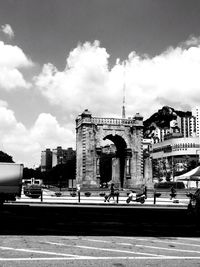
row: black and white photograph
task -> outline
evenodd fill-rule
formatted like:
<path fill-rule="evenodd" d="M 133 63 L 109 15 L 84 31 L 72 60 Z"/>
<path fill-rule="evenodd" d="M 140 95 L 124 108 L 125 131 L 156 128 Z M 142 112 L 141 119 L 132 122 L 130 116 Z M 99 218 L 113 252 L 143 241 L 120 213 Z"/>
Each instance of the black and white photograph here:
<path fill-rule="evenodd" d="M 139 267 L 147 266 L 176 267 L 199 266 L 200 258 L 200 1 L 195 0 L 0 0 L 0 267 L 52 266 Z"/>

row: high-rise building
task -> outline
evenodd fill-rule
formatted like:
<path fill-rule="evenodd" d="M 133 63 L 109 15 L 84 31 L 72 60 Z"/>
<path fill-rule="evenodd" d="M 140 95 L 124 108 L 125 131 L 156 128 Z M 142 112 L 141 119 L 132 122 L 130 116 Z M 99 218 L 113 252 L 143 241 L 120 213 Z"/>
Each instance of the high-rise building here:
<path fill-rule="evenodd" d="M 46 150 L 42 151 L 41 156 L 41 170 L 42 172 L 50 170 L 52 167 L 52 152 L 48 147 Z"/>
<path fill-rule="evenodd" d="M 196 135 L 200 137 L 200 127 L 199 129 L 200 125 L 200 107 L 196 107 L 192 109 L 192 113 L 193 115 L 196 119 Z"/>
<path fill-rule="evenodd" d="M 52 150 L 52 167 L 53 167 L 59 164 L 64 164 L 69 160 L 73 159 L 74 158 L 76 153 L 72 148 L 64 149 L 60 146 L 58 146 L 58 147 Z"/>
<path fill-rule="evenodd" d="M 195 116 L 190 116 L 180 117 L 178 116 L 176 120 L 177 122 L 177 124 L 180 129 L 180 133 L 181 133 L 183 137 L 193 137 L 191 136 L 195 137 L 196 135 L 196 120 Z"/>
<path fill-rule="evenodd" d="M 64 149 L 60 146 L 57 147 L 57 148 L 50 150 L 49 148 L 41 152 L 41 171 L 47 171 L 59 164 L 64 164 L 69 160 L 73 159 L 75 157 L 76 153 L 72 148 Z"/>

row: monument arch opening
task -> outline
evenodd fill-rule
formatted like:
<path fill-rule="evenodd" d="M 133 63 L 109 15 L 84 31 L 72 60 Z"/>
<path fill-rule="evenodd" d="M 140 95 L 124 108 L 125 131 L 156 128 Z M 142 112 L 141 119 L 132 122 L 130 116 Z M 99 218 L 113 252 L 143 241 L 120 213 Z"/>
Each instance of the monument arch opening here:
<path fill-rule="evenodd" d="M 113 158 L 117 157 L 116 156 L 116 148 L 115 144 L 111 141 L 107 139 L 103 140 L 102 139 L 101 146 L 100 161 L 99 172 L 100 178 L 99 176 L 100 182 L 100 187 L 107 187 L 109 182 L 111 182 L 113 173 L 112 167 L 113 163 Z"/>
<path fill-rule="evenodd" d="M 102 155 L 105 149 L 101 146 L 102 140 L 110 140 L 114 145 L 116 149 L 115 153 L 110 157 L 112 162 L 111 173 L 110 179 L 121 188 L 130 188 L 142 183 L 143 181 L 143 156 L 142 149 L 143 127 L 143 117 L 137 113 L 135 117 L 127 119 L 103 118 L 92 117 L 92 114 L 86 109 L 82 114 L 77 117 L 76 122 L 76 149 L 77 153 L 76 160 L 76 180 L 82 187 L 91 188 L 99 187 L 101 182 L 106 177 L 102 177 Z"/>
<path fill-rule="evenodd" d="M 123 188 L 124 182 L 125 171 L 125 167 L 126 151 L 127 145 L 124 139 L 120 136 L 116 134 L 116 135 L 109 134 L 102 139 L 105 140 L 109 140 L 111 141 L 113 145 L 108 147 L 107 148 L 108 153 L 109 151 L 107 158 L 107 162 L 110 166 L 111 171 L 110 172 L 110 177 L 113 183 L 117 186 Z M 103 166 L 100 164 L 101 167 L 100 170 L 103 169 L 100 173 L 100 180 L 105 180 L 101 178 L 101 174 L 103 171 L 107 166 Z M 106 158 L 104 155 L 102 156 Z"/>

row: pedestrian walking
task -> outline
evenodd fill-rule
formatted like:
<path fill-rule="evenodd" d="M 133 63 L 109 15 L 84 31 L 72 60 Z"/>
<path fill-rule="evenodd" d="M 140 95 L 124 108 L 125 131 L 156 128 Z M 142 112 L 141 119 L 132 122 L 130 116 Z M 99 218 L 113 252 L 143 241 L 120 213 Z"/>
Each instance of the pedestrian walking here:
<path fill-rule="evenodd" d="M 78 185 L 77 183 L 76 188 L 78 195 L 78 201 L 80 204 L 80 193 L 81 187 L 79 183 Z"/>
<path fill-rule="evenodd" d="M 143 194 L 145 197 L 146 200 L 147 198 L 147 186 L 144 185 L 143 190 Z"/>
<path fill-rule="evenodd" d="M 170 199 L 173 200 L 171 199 L 176 198 L 176 188 L 175 190 L 174 186 L 172 186 L 171 189 Z"/>
<path fill-rule="evenodd" d="M 110 192 L 108 196 L 106 197 L 105 198 L 104 202 L 107 202 L 105 201 L 109 202 L 111 197 L 112 197 L 114 201 L 115 199 L 115 192 L 114 183 L 112 183 L 110 188 Z"/>

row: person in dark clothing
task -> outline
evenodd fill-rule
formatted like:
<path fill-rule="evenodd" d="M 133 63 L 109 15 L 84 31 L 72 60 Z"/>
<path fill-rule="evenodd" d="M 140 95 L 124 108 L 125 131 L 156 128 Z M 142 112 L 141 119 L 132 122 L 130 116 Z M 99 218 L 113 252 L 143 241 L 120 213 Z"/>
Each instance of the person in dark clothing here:
<path fill-rule="evenodd" d="M 171 195 L 170 193 L 171 199 L 176 198 L 176 191 L 174 187 L 172 185 L 171 190 Z"/>
<path fill-rule="evenodd" d="M 194 194 L 190 192 L 190 193 L 186 195 L 190 198 L 190 200 L 188 206 L 188 210 L 189 214 L 195 216 L 196 221 L 197 219 L 197 224 L 199 227 L 200 213 L 200 189 L 197 189 L 195 193 Z"/>
<path fill-rule="evenodd" d="M 195 193 L 194 192 L 194 196 L 196 201 L 195 208 L 195 212 L 198 217 L 200 217 L 200 189 L 197 189 Z"/>
<path fill-rule="evenodd" d="M 111 197 L 114 199 L 112 200 L 115 200 L 114 196 L 115 198 L 115 192 L 114 183 L 112 183 L 110 188 L 110 192 L 108 196 L 105 200 L 106 203 L 106 201 L 109 202 Z"/>
<path fill-rule="evenodd" d="M 145 197 L 146 200 L 147 198 L 147 186 L 144 186 L 143 191 L 143 193 Z"/>

